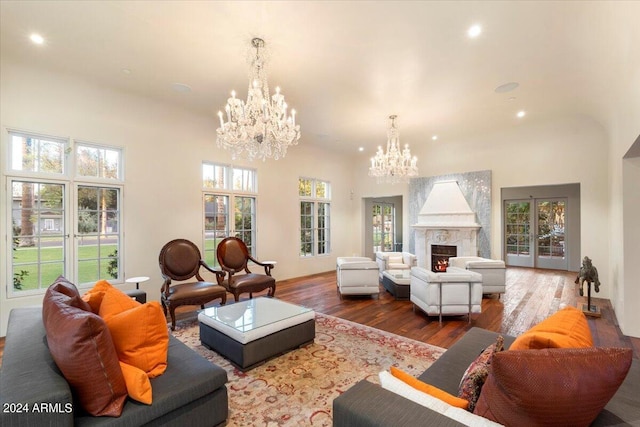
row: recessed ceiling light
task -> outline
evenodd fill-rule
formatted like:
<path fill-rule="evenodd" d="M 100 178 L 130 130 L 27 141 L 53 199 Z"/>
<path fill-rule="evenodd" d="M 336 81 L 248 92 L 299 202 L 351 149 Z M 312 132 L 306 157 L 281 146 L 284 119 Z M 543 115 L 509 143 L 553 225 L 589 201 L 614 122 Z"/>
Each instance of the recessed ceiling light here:
<path fill-rule="evenodd" d="M 359 147 L 359 151 L 361 152 L 364 151 L 364 147 Z"/>
<path fill-rule="evenodd" d="M 517 113 L 517 117 L 520 118 L 524 117 L 526 114 L 526 113 L 523 109 L 522 111 L 520 111 Z"/>
<path fill-rule="evenodd" d="M 431 139 L 435 141 L 436 139 L 437 141 L 438 137 L 437 135 L 433 135 Z"/>
<path fill-rule="evenodd" d="M 494 92 L 499 93 L 504 93 L 512 91 L 519 87 L 519 83 L 515 82 L 510 82 L 499 86 L 494 89 Z"/>
<path fill-rule="evenodd" d="M 174 91 L 181 93 L 188 93 L 192 91 L 191 87 L 185 84 L 181 83 L 173 83 L 171 86 Z"/>
<path fill-rule="evenodd" d="M 36 33 L 34 33 L 30 35 L 30 40 L 35 44 L 42 45 L 44 42 L 44 38 L 40 35 Z"/>
<path fill-rule="evenodd" d="M 479 36 L 481 34 L 482 30 L 481 26 L 479 25 L 473 25 L 468 29 L 467 33 L 470 38 L 475 38 Z"/>

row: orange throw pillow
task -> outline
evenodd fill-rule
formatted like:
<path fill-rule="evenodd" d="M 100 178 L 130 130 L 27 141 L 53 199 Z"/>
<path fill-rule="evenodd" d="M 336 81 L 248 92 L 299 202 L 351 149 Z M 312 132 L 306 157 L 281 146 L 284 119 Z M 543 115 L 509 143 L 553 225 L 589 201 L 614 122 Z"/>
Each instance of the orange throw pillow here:
<path fill-rule="evenodd" d="M 390 374 L 416 389 L 439 399 L 453 406 L 468 410 L 469 401 L 457 397 L 449 393 L 434 386 L 428 384 L 399 369 L 392 366 L 390 369 Z"/>
<path fill-rule="evenodd" d="M 111 317 L 133 308 L 140 306 L 140 303 L 136 301 L 118 289 L 110 285 L 110 288 L 106 289 L 104 293 L 98 314 L 107 322 Z"/>
<path fill-rule="evenodd" d="M 152 402 L 152 390 L 149 378 L 144 371 L 126 363 L 120 361 L 120 366 L 123 374 L 128 394 L 130 398 L 139 402 L 150 405 Z"/>
<path fill-rule="evenodd" d="M 150 379 L 162 374 L 166 370 L 169 336 L 165 317 L 158 301 L 152 301 L 135 307 L 112 316 L 105 320 L 110 332 L 119 360 L 136 367 L 145 372 Z M 108 294 L 106 294 L 103 306 L 107 300 Z"/>
<path fill-rule="evenodd" d="M 98 314 L 102 300 L 106 291 L 114 287 L 106 280 L 99 280 L 93 287 L 82 296 L 82 299 L 90 305 L 92 313 Z"/>
<path fill-rule="evenodd" d="M 590 329 L 585 315 L 579 309 L 569 306 L 557 312 L 533 327 L 518 337 L 512 344 L 509 349 L 516 350 L 554 348 L 580 348 L 593 347 L 593 341 Z"/>

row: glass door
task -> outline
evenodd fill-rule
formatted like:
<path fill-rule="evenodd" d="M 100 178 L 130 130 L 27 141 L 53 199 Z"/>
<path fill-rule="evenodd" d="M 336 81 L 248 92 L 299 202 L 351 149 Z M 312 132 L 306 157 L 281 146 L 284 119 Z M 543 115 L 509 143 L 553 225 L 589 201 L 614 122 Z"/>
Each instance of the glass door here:
<path fill-rule="evenodd" d="M 534 259 L 532 255 L 532 250 L 530 242 L 531 234 L 531 200 L 512 200 L 510 201 L 505 201 L 505 232 L 506 264 L 511 266 L 532 267 Z"/>
<path fill-rule="evenodd" d="M 393 203 L 374 202 L 372 207 L 373 233 L 373 252 L 389 252 L 394 251 L 395 235 L 395 209 Z"/>
<path fill-rule="evenodd" d="M 563 198 L 550 199 L 510 200 L 505 201 L 505 220 L 504 243 L 506 251 L 506 265 L 516 266 L 566 270 L 567 264 L 565 236 L 567 199 Z"/>
<path fill-rule="evenodd" d="M 536 239 L 536 265 L 538 268 L 567 270 L 567 262 L 565 240 L 565 223 L 566 199 L 546 199 L 544 200 L 536 200 L 536 228 L 537 232 Z"/>

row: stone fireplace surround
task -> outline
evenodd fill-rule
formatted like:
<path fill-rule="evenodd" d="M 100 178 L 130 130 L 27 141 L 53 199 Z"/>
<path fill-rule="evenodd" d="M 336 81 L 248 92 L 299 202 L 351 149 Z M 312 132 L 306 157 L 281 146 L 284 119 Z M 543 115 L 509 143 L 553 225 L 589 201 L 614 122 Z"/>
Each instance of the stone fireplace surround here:
<path fill-rule="evenodd" d="M 476 220 L 476 215 L 469 205 L 461 191 L 457 181 L 440 181 L 435 183 L 418 215 L 418 222 L 413 225 L 415 242 L 415 251 L 418 265 L 432 271 L 432 245 L 456 246 L 456 256 L 475 256 L 479 255 L 478 244 L 478 230 L 482 227 Z"/>
<path fill-rule="evenodd" d="M 427 263 L 427 248 L 423 244 L 418 251 L 417 239 L 418 235 L 425 234 L 429 230 L 435 231 L 440 230 L 451 231 L 441 227 L 430 225 L 420 224 L 424 219 L 419 216 L 427 199 L 431 195 L 433 187 L 439 182 L 450 181 L 456 181 L 469 208 L 475 215 L 471 222 L 480 227 L 476 232 L 476 248 L 473 254 L 487 258 L 491 258 L 491 212 L 492 174 L 490 170 L 482 170 L 469 172 L 453 173 L 444 175 L 419 177 L 410 179 L 407 202 L 407 221 L 409 225 L 409 230 L 404 249 L 417 255 L 418 264 L 426 267 Z M 452 235 L 470 231 L 464 227 L 452 228 L 458 232 L 449 234 L 449 240 L 456 240 L 461 237 Z M 453 212 L 449 212 L 449 216 L 441 216 L 442 223 L 455 221 Z M 459 256 L 463 256 L 456 244 Z M 413 225 L 418 225 L 417 230 Z M 449 226 L 453 224 L 441 224 Z"/>

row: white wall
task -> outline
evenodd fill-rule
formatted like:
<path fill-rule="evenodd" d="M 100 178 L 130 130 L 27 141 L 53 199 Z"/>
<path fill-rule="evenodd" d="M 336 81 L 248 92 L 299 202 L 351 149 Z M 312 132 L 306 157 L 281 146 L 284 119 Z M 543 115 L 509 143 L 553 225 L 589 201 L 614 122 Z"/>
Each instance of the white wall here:
<path fill-rule="evenodd" d="M 203 116 L 137 96 L 110 91 L 66 75 L 43 72 L 4 61 L 0 75 L 0 126 L 2 130 L 2 145 L 0 152 L 4 162 L 8 128 L 124 147 L 125 168 L 124 211 L 124 277 L 147 275 L 152 279 L 140 286 L 147 291 L 149 300 L 159 299 L 159 290 L 162 282 L 157 261 L 161 246 L 173 238 L 187 238 L 202 247 L 202 214 L 201 161 L 231 163 L 230 155 L 215 146 L 216 115 Z M 343 184 L 353 180 L 351 164 L 343 157 L 305 145 L 304 126 L 300 145 L 291 149 L 285 159 L 277 161 L 236 162 L 238 165 L 256 168 L 259 182 L 257 237 L 258 259 L 279 261 L 273 273 L 277 280 L 301 276 L 335 269 L 335 256 L 357 252 L 358 223 L 354 221 L 353 211 L 358 199 L 350 199 L 350 187 Z M 332 182 L 332 253 L 328 256 L 306 259 L 299 259 L 299 216 L 298 179 L 301 175 Z M 0 201 L 0 223 L 2 227 L 0 249 L 3 261 L 0 295 L 0 336 L 4 336 L 10 308 L 41 303 L 42 296 L 8 298 L 4 269 L 10 262 L 10 249 L 8 245 L 5 188 L 6 179 L 3 174 Z"/>
<path fill-rule="evenodd" d="M 611 130 L 610 185 L 610 203 L 611 218 L 609 239 L 612 275 L 611 282 L 613 289 L 611 299 L 622 332 L 627 335 L 640 337 L 640 270 L 640 230 L 638 218 L 640 218 L 640 163 L 638 157 L 622 159 L 635 142 L 634 148 L 637 153 L 640 142 L 640 81 L 634 86 L 629 86 L 630 101 L 620 113 Z"/>
<path fill-rule="evenodd" d="M 607 43 L 617 53 L 608 64 L 610 68 L 616 70 L 617 92 L 608 88 L 607 96 L 614 101 L 614 109 L 610 113 L 607 125 L 610 144 L 609 165 L 609 201 L 610 219 L 609 239 L 611 266 L 611 301 L 615 309 L 618 322 L 623 333 L 631 336 L 640 337 L 640 231 L 639 223 L 640 213 L 640 175 L 638 160 L 640 153 L 640 58 L 635 40 L 640 38 L 640 26 L 634 25 L 637 20 L 636 14 L 630 14 L 627 9 L 611 9 L 611 19 L 615 20 L 618 29 L 626 29 L 615 33 L 616 38 Z M 636 158 L 624 158 L 631 148 Z"/>

